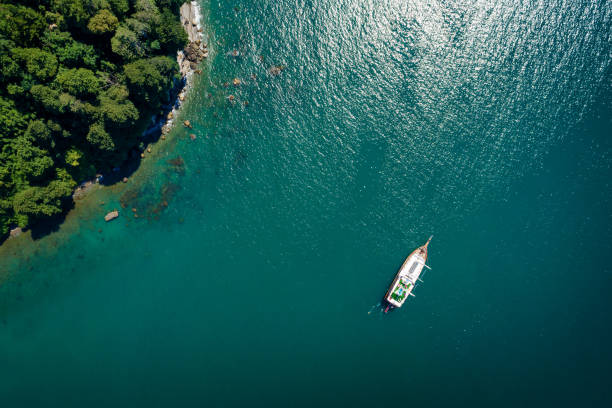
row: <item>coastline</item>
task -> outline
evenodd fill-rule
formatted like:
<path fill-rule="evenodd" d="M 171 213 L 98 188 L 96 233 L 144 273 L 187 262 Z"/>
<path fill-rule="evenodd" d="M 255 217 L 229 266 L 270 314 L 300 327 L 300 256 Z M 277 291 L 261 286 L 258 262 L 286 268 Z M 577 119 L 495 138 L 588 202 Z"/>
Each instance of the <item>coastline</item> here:
<path fill-rule="evenodd" d="M 181 24 L 188 37 L 188 43 L 183 49 L 176 52 L 176 59 L 182 79 L 176 81 L 173 88 L 169 92 L 169 103 L 162 106 L 162 111 L 150 117 L 150 123 L 141 134 L 141 140 L 144 147 L 140 149 L 140 160 L 144 159 L 154 146 L 165 140 L 168 134 L 174 126 L 180 110 L 185 102 L 194 80 L 194 74 L 201 74 L 200 63 L 209 56 L 207 40 L 202 23 L 201 5 L 196 1 L 187 1 L 181 5 L 179 15 Z M 72 206 L 61 215 L 61 225 L 69 214 L 73 212 L 78 201 L 85 199 L 93 192 L 105 187 L 109 187 L 128 180 L 126 172 L 131 175 L 140 168 L 142 163 L 131 157 L 123 163 L 122 168 L 115 168 L 111 174 L 96 174 L 95 178 L 83 181 L 76 186 L 71 194 Z M 15 241 L 19 237 L 28 236 L 33 226 L 29 226 L 25 228 L 15 227 L 3 238 L 0 237 L 0 248 L 4 247 L 8 241 Z M 108 184 L 103 181 L 112 180 Z M 48 222 L 48 219 L 41 222 Z"/>
<path fill-rule="evenodd" d="M 204 32 L 201 22 L 201 11 L 199 3 L 195 1 L 183 3 L 180 8 L 180 22 L 188 36 L 189 43 L 181 50 L 177 50 L 176 60 L 179 67 L 181 78 L 171 91 L 170 103 L 164 106 L 163 114 L 153 115 L 151 119 L 152 123 L 142 134 L 143 138 L 160 133 L 162 141 L 175 124 L 175 120 L 180 109 L 187 97 L 188 92 L 192 86 L 194 74 L 200 74 L 199 64 L 203 59 L 208 58 L 209 54 L 204 36 Z"/>

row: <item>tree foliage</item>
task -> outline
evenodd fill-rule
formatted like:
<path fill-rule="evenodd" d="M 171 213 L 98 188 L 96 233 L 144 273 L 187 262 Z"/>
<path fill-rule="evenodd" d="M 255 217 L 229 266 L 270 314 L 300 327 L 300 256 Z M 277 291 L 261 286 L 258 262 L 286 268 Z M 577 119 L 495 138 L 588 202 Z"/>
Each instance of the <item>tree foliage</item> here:
<path fill-rule="evenodd" d="M 17 45 L 30 46 L 37 44 L 41 34 L 46 27 L 45 19 L 41 14 L 30 8 L 21 5 L 5 4 L 0 4 L 0 35 L 15 42 Z"/>
<path fill-rule="evenodd" d="M 16 109 L 15 104 L 12 100 L 5 99 L 0 96 L 0 123 L 2 123 L 2 133 L 0 133 L 0 142 L 17 136 L 24 130 L 28 123 L 27 116 L 23 114 Z"/>
<path fill-rule="evenodd" d="M 12 51 L 12 55 L 15 61 L 17 61 L 27 73 L 32 75 L 33 77 L 42 82 L 46 82 L 54 77 L 57 71 L 58 64 L 56 56 L 48 52 L 35 48 L 14 48 Z"/>
<path fill-rule="evenodd" d="M 95 74 L 91 70 L 84 68 L 72 68 L 74 69 L 64 70 L 58 74 L 56 80 L 60 89 L 70 94 L 83 99 L 91 98 L 99 94 L 101 89 L 99 81 Z"/>
<path fill-rule="evenodd" d="M 160 16 L 159 22 L 155 27 L 155 33 L 156 37 L 160 43 L 163 50 L 170 50 L 179 49 L 183 47 L 187 44 L 188 38 L 186 31 L 184 30 L 179 21 L 177 21 L 174 14 L 168 9 L 164 9 Z"/>
<path fill-rule="evenodd" d="M 114 11 L 115 15 L 122 16 L 126 15 L 129 10 L 130 6 L 128 0 L 107 0 L 110 5 L 112 10 Z"/>
<path fill-rule="evenodd" d="M 18 221 L 19 226 L 24 227 L 33 219 L 43 216 L 51 216 L 61 212 L 62 204 L 62 200 L 70 196 L 74 187 L 75 183 L 73 182 L 55 179 L 45 186 L 30 186 L 18 192 L 13 199 L 13 210 Z"/>
<path fill-rule="evenodd" d="M 124 71 L 127 84 L 137 103 L 158 106 L 163 95 L 162 91 L 169 88 L 171 84 L 171 78 L 177 73 L 177 66 L 176 62 L 168 57 L 163 56 L 139 60 L 125 65 Z"/>
<path fill-rule="evenodd" d="M 113 140 L 105 129 L 103 123 L 93 123 L 90 127 L 86 137 L 88 142 L 101 150 L 106 151 L 111 151 L 115 149 L 115 145 Z"/>
<path fill-rule="evenodd" d="M 87 27 L 92 33 L 101 35 L 110 33 L 114 32 L 118 24 L 118 20 L 109 10 L 103 9 L 90 19 Z"/>
<path fill-rule="evenodd" d="M 88 20 L 93 15 L 91 11 L 93 4 L 82 0 L 50 0 L 51 6 L 51 10 L 63 16 L 67 23 L 75 27 L 81 28 Z"/>
<path fill-rule="evenodd" d="M 129 61 L 143 57 L 146 53 L 146 43 L 141 41 L 140 37 L 125 24 L 121 24 L 117 29 L 115 34 L 111 40 L 112 51 L 127 61 Z"/>
<path fill-rule="evenodd" d="M 69 67 L 85 66 L 89 68 L 96 68 L 97 64 L 98 58 L 95 48 L 91 45 L 73 40 L 70 33 L 57 30 L 46 31 L 43 40 L 43 48 L 56 55 L 60 64 Z"/>
<path fill-rule="evenodd" d="M 173 58 L 177 50 L 187 42 L 177 15 L 182 0 L 23 0 L 0 0 L 0 137 L 0 236 L 14 225 L 25 226 L 38 218 L 57 214 L 79 180 L 120 164 L 130 149 L 138 145 L 138 133 L 130 130 L 139 119 L 159 110 L 160 103 L 165 102 L 178 68 Z"/>
<path fill-rule="evenodd" d="M 116 85 L 101 93 L 99 97 L 99 102 L 100 112 L 108 127 L 121 128 L 132 126 L 139 117 L 139 113 L 135 106 L 128 98 L 129 93 L 126 87 L 122 85 Z"/>

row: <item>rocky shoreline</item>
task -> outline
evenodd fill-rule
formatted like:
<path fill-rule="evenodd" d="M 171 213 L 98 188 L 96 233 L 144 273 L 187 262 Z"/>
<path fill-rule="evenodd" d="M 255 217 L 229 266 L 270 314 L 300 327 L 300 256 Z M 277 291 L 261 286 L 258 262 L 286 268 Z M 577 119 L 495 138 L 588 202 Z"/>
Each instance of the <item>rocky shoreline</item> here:
<path fill-rule="evenodd" d="M 200 74 L 199 64 L 203 59 L 207 58 L 209 54 L 201 23 L 201 14 L 200 5 L 195 1 L 183 3 L 180 9 L 180 22 L 187 34 L 189 42 L 183 50 L 177 51 L 177 61 L 182 79 L 176 81 L 168 96 L 169 104 L 162 106 L 162 111 L 151 118 L 151 123 L 141 135 L 142 145 L 151 143 L 160 139 L 165 140 L 166 136 L 174 125 L 174 121 L 182 104 L 185 100 L 192 83 L 193 74 Z M 83 199 L 93 188 L 101 184 L 104 179 L 103 175 L 99 174 L 93 179 L 82 182 L 76 187 L 72 195 L 73 200 Z M 9 232 L 7 239 L 19 236 L 25 229 L 17 227 Z M 140 151 L 140 157 L 145 158 L 145 151 L 150 152 L 150 147 Z M 113 172 L 120 172 L 122 169 L 116 168 Z M 125 176 L 122 181 L 128 181 Z"/>
<path fill-rule="evenodd" d="M 186 98 L 187 93 L 191 86 L 192 78 L 193 74 L 200 74 L 199 63 L 209 55 L 201 24 L 201 13 L 199 4 L 195 1 L 183 3 L 180 9 L 180 20 L 182 25 L 188 36 L 188 45 L 182 50 L 177 51 L 177 61 L 181 78 L 175 85 L 170 92 L 170 99 L 172 103 L 164 106 L 162 114 L 153 116 L 152 121 L 152 125 L 143 133 L 143 137 L 147 137 L 161 133 L 162 141 L 172 127 L 178 111 L 182 103 Z"/>

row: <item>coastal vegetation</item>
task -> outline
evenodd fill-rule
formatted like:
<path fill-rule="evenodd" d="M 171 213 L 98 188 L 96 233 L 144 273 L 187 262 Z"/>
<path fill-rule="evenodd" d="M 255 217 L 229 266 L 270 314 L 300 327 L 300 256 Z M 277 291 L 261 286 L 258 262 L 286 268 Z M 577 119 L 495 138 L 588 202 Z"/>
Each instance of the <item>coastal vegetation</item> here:
<path fill-rule="evenodd" d="M 174 54 L 187 43 L 187 36 L 179 21 L 179 7 L 184 0 L 0 0 L 0 236 L 7 233 L 11 226 L 25 227 L 40 218 L 60 213 L 77 183 L 117 166 L 126 160 L 131 149 L 139 147 L 138 132 L 131 130 L 140 122 L 145 121 L 167 101 L 170 90 L 178 77 L 178 67 Z"/>

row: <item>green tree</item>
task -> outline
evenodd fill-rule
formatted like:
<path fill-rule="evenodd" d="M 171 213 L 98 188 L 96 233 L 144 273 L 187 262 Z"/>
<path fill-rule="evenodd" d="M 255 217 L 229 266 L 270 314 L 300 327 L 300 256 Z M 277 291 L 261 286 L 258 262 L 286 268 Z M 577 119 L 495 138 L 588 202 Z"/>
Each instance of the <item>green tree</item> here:
<path fill-rule="evenodd" d="M 95 97 L 100 93 L 101 87 L 98 79 L 95 74 L 91 70 L 84 68 L 79 68 L 77 69 L 71 69 L 60 72 L 57 76 L 56 80 L 62 90 L 81 98 L 91 98 Z"/>
<path fill-rule="evenodd" d="M 96 68 L 98 57 L 94 49 L 91 45 L 84 44 L 73 40 L 72 42 L 56 52 L 60 62 L 69 67 L 77 67 L 81 65 L 91 68 Z"/>
<path fill-rule="evenodd" d="M 18 63 L 12 56 L 11 50 L 15 47 L 14 42 L 3 38 L 0 35 L 0 83 L 8 83 L 16 80 L 20 75 L 20 68 Z"/>
<path fill-rule="evenodd" d="M 164 9 L 161 15 L 158 23 L 155 27 L 155 35 L 161 45 L 162 50 L 169 53 L 170 51 L 183 48 L 187 44 L 188 40 L 187 34 L 180 23 L 169 9 Z"/>
<path fill-rule="evenodd" d="M 78 167 L 79 165 L 79 161 L 83 157 L 83 153 L 79 150 L 73 147 L 66 151 L 64 158 L 65 162 L 69 165 L 73 167 Z"/>
<path fill-rule="evenodd" d="M 99 95 L 99 109 L 108 126 L 114 128 L 124 128 L 133 125 L 139 116 L 138 111 L 131 101 L 128 98 L 129 94 L 127 88 L 122 85 L 117 85 L 111 87 Z"/>
<path fill-rule="evenodd" d="M 155 0 L 135 0 L 135 6 L 136 14 L 140 13 L 144 16 L 153 16 L 159 13 L 156 3 L 155 5 Z"/>
<path fill-rule="evenodd" d="M 0 199 L 0 236 L 8 233 L 10 228 L 11 220 L 11 211 L 12 209 L 10 205 L 10 201 L 6 200 Z"/>
<path fill-rule="evenodd" d="M 85 2 L 82 0 L 50 0 L 52 11 L 56 12 L 62 15 L 70 26 L 83 27 L 91 16 L 87 9 Z"/>
<path fill-rule="evenodd" d="M 0 4 L 0 34 L 19 45 L 26 46 L 30 46 L 37 43 L 43 32 L 47 27 L 44 17 L 32 9 L 21 5 L 4 4 Z"/>
<path fill-rule="evenodd" d="M 4 152 L 9 154 L 11 171 L 14 184 L 18 187 L 26 185 L 31 181 L 40 180 L 45 173 L 53 166 L 53 161 L 46 151 L 34 145 L 32 139 L 24 135 L 14 139 L 5 147 Z"/>
<path fill-rule="evenodd" d="M 17 110 L 13 101 L 4 98 L 0 96 L 0 122 L 2 125 L 0 133 L 0 143 L 6 141 L 19 135 L 24 131 L 28 123 L 28 117 Z"/>
<path fill-rule="evenodd" d="M 25 67 L 25 71 L 40 81 L 47 81 L 53 78 L 57 71 L 58 64 L 57 59 L 53 54 L 36 48 L 16 48 L 12 50 L 13 58 L 21 63 Z"/>
<path fill-rule="evenodd" d="M 156 3 L 157 4 L 159 8 L 163 9 L 165 8 L 170 9 L 175 15 L 178 13 L 180 6 L 186 1 L 184 0 L 157 0 Z"/>
<path fill-rule="evenodd" d="M 60 63 L 69 67 L 78 67 L 84 65 L 90 68 L 95 68 L 97 64 L 98 56 L 95 49 L 92 45 L 85 44 L 74 40 L 69 33 L 58 30 L 52 30 L 45 33 L 43 40 L 44 49 L 56 55 Z"/>
<path fill-rule="evenodd" d="M 103 9 L 90 19 L 87 27 L 92 33 L 100 35 L 105 34 L 113 33 L 117 27 L 118 23 L 118 19 L 109 10 Z"/>
<path fill-rule="evenodd" d="M 155 109 L 159 107 L 162 98 L 167 91 L 171 88 L 173 76 L 177 73 L 178 69 L 176 61 L 164 56 L 165 57 L 155 57 L 147 59 L 142 59 L 125 65 L 124 71 L 128 87 L 136 102 L 147 105 Z"/>
<path fill-rule="evenodd" d="M 70 196 L 74 187 L 74 182 L 56 179 L 52 181 L 46 186 L 42 187 L 38 186 L 30 186 L 19 192 L 15 196 L 13 200 L 13 210 L 21 227 L 25 227 L 31 220 L 45 216 L 50 216 L 61 213 L 62 207 L 62 201 Z"/>
<path fill-rule="evenodd" d="M 103 123 L 95 123 L 90 126 L 89 132 L 86 137 L 87 141 L 92 145 L 98 149 L 109 152 L 115 150 L 115 145 L 113 140 L 104 127 Z"/>
<path fill-rule="evenodd" d="M 44 110 L 56 115 L 61 115 L 68 111 L 70 106 L 76 104 L 76 98 L 69 94 L 61 92 L 44 85 L 38 85 L 31 86 L 30 93 L 35 101 L 39 103 Z"/>
<path fill-rule="evenodd" d="M 111 40 L 112 51 L 126 61 L 130 61 L 144 56 L 146 52 L 146 45 L 143 43 L 135 32 L 129 29 L 126 25 L 120 24 Z"/>
<path fill-rule="evenodd" d="M 130 5 L 129 4 L 128 0 L 108 0 L 109 3 L 111 7 L 115 14 L 115 15 L 122 16 L 126 15 L 129 10 Z"/>
<path fill-rule="evenodd" d="M 52 147 L 52 132 L 51 130 L 44 121 L 40 119 L 30 120 L 28 127 L 25 132 L 25 136 L 31 140 L 35 141 L 36 144 L 40 146 Z"/>

